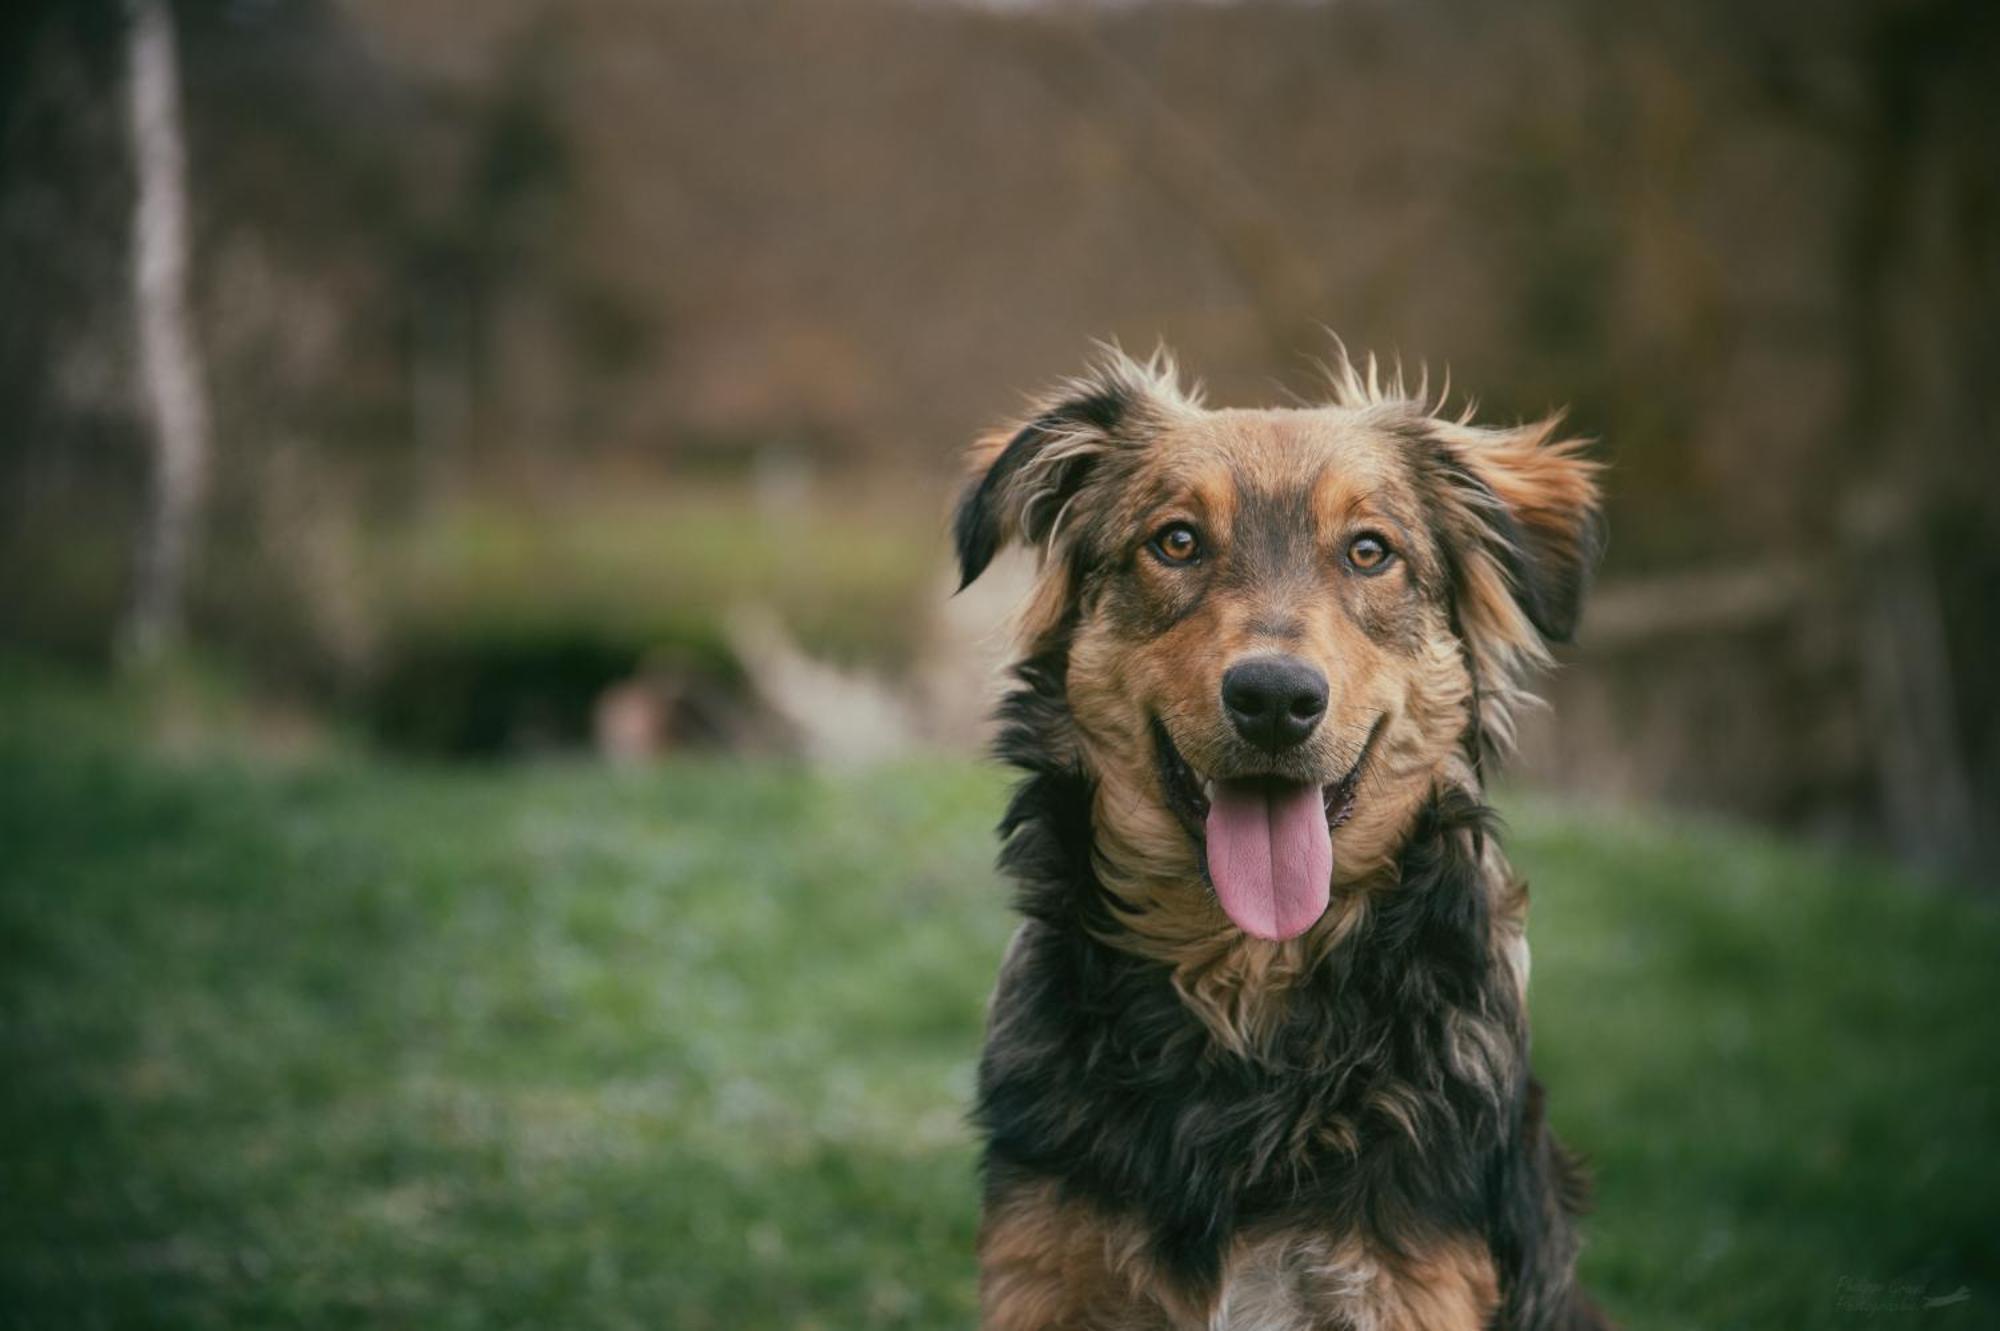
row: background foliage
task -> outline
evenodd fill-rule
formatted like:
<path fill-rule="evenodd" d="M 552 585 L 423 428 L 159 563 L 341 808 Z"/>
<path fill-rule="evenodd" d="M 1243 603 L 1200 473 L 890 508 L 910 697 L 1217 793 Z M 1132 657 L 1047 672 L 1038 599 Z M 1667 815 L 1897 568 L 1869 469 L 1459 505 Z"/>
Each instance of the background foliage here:
<path fill-rule="evenodd" d="M 1430 364 L 1503 420 L 1564 405 L 1612 466 L 1608 580 L 1549 727 L 1530 735 L 1526 762 L 1541 781 L 1746 815 L 1968 870 L 1980 864 L 2000 791 L 1999 655 L 1985 610 L 1999 565 L 1993 364 L 2000 351 L 1999 11 L 1980 0 L 1484 5 L 1469 3 L 1032 4 L 397 0 L 176 0 L 186 62 L 197 316 L 217 423 L 215 492 L 193 592 L 197 639 L 273 692 L 370 719 L 391 744 L 475 751 L 546 745 L 547 722 L 666 646 L 698 688 L 752 708 L 743 677 L 722 669 L 730 603 L 773 602 L 808 649 L 900 676 L 921 672 L 944 561 L 938 535 L 962 444 L 1082 359 L 1093 336 L 1173 344 L 1225 402 L 1309 396 L 1330 339 Z M 0 395 L 15 426 L 0 438 L 0 558 L 33 574 L 0 585 L 0 636 L 99 660 L 129 589 L 146 437 L 133 405 L 119 10 L 106 0 L 12 6 L 0 125 Z M 443 656 L 489 683 L 497 721 L 404 734 L 408 684 Z"/>

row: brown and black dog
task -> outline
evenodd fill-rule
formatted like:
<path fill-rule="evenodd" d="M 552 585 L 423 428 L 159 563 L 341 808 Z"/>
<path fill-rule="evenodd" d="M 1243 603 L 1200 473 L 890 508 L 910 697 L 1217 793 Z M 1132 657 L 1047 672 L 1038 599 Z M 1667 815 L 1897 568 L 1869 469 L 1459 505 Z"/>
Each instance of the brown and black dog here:
<path fill-rule="evenodd" d="M 1013 691 L 1002 705 L 999 753 L 1027 773 L 1002 824 L 1003 866 L 1017 882 L 1023 922 L 998 979 L 980 1072 L 977 1116 L 985 1138 L 980 1294 L 986 1328 L 1234 1328 L 1393 1331 L 1604 1326 L 1573 1280 L 1582 1179 L 1547 1128 L 1528 1058 L 1526 888 L 1501 855 L 1482 796 L 1482 769 L 1505 741 L 1524 675 L 1571 633 L 1599 541 L 1595 468 L 1548 423 L 1493 430 L 1439 415 L 1422 392 L 1341 360 L 1329 405 L 1310 409 L 1208 410 L 1161 353 L 1143 363 L 1111 351 L 1093 371 L 1049 396 L 1028 422 L 982 441 L 954 526 L 963 579 L 970 583 L 1008 542 L 1032 543 L 1041 557 Z"/>

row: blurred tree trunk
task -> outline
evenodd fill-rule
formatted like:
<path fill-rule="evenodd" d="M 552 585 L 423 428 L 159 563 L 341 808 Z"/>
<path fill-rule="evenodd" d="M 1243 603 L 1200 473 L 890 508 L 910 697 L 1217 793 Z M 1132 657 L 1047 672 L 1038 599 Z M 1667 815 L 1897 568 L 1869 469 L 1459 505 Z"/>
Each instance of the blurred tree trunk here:
<path fill-rule="evenodd" d="M 1927 293 L 1921 216 L 1933 198 L 1975 205 L 1988 171 L 1989 68 L 2000 34 L 1991 0 L 1871 3 L 1840 61 L 1852 76 L 1839 94 L 1813 88 L 1807 59 L 1776 48 L 1764 52 L 1765 89 L 1778 109 L 1846 156 L 1852 173 L 1835 274 L 1844 401 L 1832 461 L 1816 480 L 1812 510 L 1824 515 L 1842 573 L 1894 568 L 1895 576 L 1860 579 L 1849 595 L 1862 704 L 1873 751 L 1878 805 L 1889 840 L 1905 858 L 1946 867 L 1969 864 L 1982 834 L 1965 740 L 1976 729 L 1959 708 L 1990 706 L 1976 679 L 1962 689 L 1953 669 L 1953 626 L 1947 619 L 1949 568 L 1939 565 L 1933 547 L 1938 519 L 1969 485 L 1967 449 L 1950 428 L 1956 408 L 1976 436 L 1981 410 L 1952 402 L 1941 414 L 1926 397 L 1923 354 L 1908 345 L 1913 312 L 1946 325 L 1944 347 L 1979 347 L 1980 302 L 1955 302 L 1956 293 L 1979 290 L 1988 235 L 1972 233 L 1945 255 L 1945 293 Z M 1977 402 L 1989 377 L 1982 360 L 1969 359 L 1967 401 Z M 1963 138 L 1983 145 L 1969 154 L 1953 150 Z"/>
<path fill-rule="evenodd" d="M 187 304 L 188 236 L 187 176 L 175 33 L 168 0 L 126 0 L 129 128 L 134 180 L 133 247 L 133 313 L 153 455 L 151 483 L 138 549 L 136 587 L 120 639 L 127 660 L 142 666 L 156 661 L 179 646 L 184 636 L 186 570 L 200 526 L 209 465 L 209 419 L 200 354 Z"/>
<path fill-rule="evenodd" d="M 1986 77 L 1977 55 L 1990 45 L 1992 21 L 1988 0 L 1938 0 L 1928 4 L 1886 6 L 1866 28 L 1855 63 L 1862 72 L 1864 119 L 1854 143 L 1854 193 L 1845 253 L 1846 424 L 1842 473 L 1852 487 L 1843 506 L 1848 547 L 1862 561 L 1853 567 L 1899 567 L 1897 579 L 1876 581 L 1858 600 L 1863 689 L 1877 743 L 1878 782 L 1891 840 L 1905 857 L 1949 867 L 1969 863 L 1977 829 L 1961 738 L 1943 597 L 1930 546 L 1956 447 L 1944 441 L 1911 437 L 1911 427 L 1936 432 L 1940 421 L 1924 414 L 1910 386 L 1920 379 L 1900 341 L 1920 247 L 1914 212 L 1929 186 L 1942 185 L 1947 199 L 1962 188 L 1951 153 L 1955 91 Z M 1973 270 L 1950 273 L 1955 286 L 1977 281 Z M 1969 330 L 1954 330 L 1950 341 L 1962 342 Z"/>

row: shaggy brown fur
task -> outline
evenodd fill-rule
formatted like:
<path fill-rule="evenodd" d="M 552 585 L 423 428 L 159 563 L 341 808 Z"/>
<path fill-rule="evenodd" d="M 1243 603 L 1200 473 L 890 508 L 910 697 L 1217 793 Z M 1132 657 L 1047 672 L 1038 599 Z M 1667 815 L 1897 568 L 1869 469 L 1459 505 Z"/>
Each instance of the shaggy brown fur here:
<path fill-rule="evenodd" d="M 1526 1056 L 1526 891 L 1502 858 L 1480 799 L 1482 769 L 1508 737 L 1524 674 L 1571 632 L 1597 544 L 1595 469 L 1549 422 L 1498 430 L 1443 416 L 1399 381 L 1341 363 L 1325 408 L 1211 411 L 1160 355 L 1144 364 L 1114 353 L 1021 424 L 980 442 L 956 530 L 967 582 L 1013 540 L 1036 547 L 1042 571 L 1022 621 L 1021 685 L 1002 709 L 1001 754 L 1029 772 L 1002 829 L 1027 920 L 1002 971 L 981 1072 L 980 1118 L 987 1135 L 982 1300 L 988 1327 L 1518 1328 L 1597 1325 L 1573 1283 L 1575 1174 L 1545 1127 Z M 1253 937 L 1233 924 L 1209 886 L 1201 828 L 1202 780 L 1258 775 L 1325 787 L 1333 830 L 1332 899 L 1316 923 L 1281 942 Z M 1295 748 L 1254 750 L 1220 701 L 1225 670 L 1250 658 L 1304 662 L 1327 681 L 1324 713 Z"/>

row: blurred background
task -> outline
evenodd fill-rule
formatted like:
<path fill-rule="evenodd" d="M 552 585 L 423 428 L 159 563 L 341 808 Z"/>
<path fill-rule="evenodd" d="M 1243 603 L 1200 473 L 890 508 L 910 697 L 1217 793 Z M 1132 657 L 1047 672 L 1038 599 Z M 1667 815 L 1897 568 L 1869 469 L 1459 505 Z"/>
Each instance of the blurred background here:
<path fill-rule="evenodd" d="M 2000 843 L 2000 8 L 1981 0 L 1098 3 L 780 0 L 11 0 L 0 19 L 0 1052 L 0 1323 L 955 1326 L 971 1316 L 972 1151 L 962 1120 L 984 991 L 1008 927 L 989 842 L 1004 778 L 975 761 L 1022 566 L 953 599 L 943 532 L 964 445 L 1111 338 L 1141 352 L 1163 339 L 1225 404 L 1310 398 L 1333 341 L 1431 368 L 1501 422 L 1564 407 L 1609 463 L 1610 550 L 1582 631 L 1526 732 L 1507 805 L 1538 896 L 1537 1039 L 1562 1127 L 1600 1161 L 1606 1197 L 1585 1272 L 1637 1326 L 1797 1325 L 1808 1315 L 1945 1327 L 2000 1319 L 2000 1094 L 1980 1021 L 2000 995 L 1991 863 Z"/>

